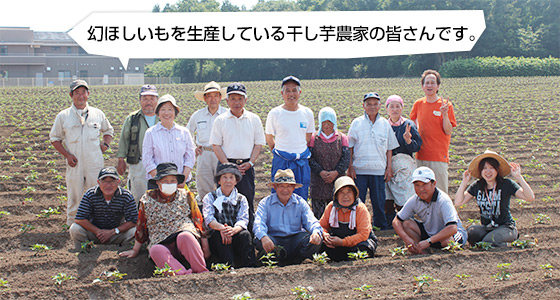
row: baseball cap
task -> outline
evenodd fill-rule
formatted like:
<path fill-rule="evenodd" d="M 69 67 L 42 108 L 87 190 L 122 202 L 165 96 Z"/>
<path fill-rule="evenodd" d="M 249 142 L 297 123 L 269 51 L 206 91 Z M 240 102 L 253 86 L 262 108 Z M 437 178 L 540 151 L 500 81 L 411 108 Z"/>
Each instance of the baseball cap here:
<path fill-rule="evenodd" d="M 234 82 L 236 83 L 231 83 L 227 88 L 227 95 L 235 93 L 235 94 L 239 94 L 244 96 L 247 97 L 246 88 L 242 83 Z"/>
<path fill-rule="evenodd" d="M 282 80 L 282 84 L 281 87 L 283 87 L 286 83 L 291 81 L 292 82 L 296 83 L 299 86 L 301 86 L 300 80 L 296 77 L 292 75 L 290 75 L 286 77 Z"/>
<path fill-rule="evenodd" d="M 147 84 L 149 85 L 144 85 L 141 87 L 140 96 L 147 95 L 159 96 L 158 95 L 157 90 L 155 86 L 151 85 Z"/>
<path fill-rule="evenodd" d="M 415 169 L 412 175 L 412 184 L 416 181 L 420 181 L 425 183 L 429 182 L 433 180 L 435 181 L 435 175 L 433 171 L 430 168 L 426 167 L 420 167 L 416 169 Z"/>
<path fill-rule="evenodd" d="M 99 180 L 106 177 L 112 177 L 116 179 L 120 179 L 120 178 L 115 167 L 105 167 L 100 170 L 98 177 Z"/>
<path fill-rule="evenodd" d="M 86 81 L 84 80 L 75 80 L 71 82 L 70 87 L 70 92 L 72 92 L 78 88 L 82 86 L 84 86 L 88 91 L 89 89 L 89 87 Z"/>
<path fill-rule="evenodd" d="M 378 93 L 374 92 L 370 92 L 370 93 L 365 94 L 363 98 L 363 102 L 364 101 L 370 98 L 375 98 L 381 101 L 381 99 Z"/>

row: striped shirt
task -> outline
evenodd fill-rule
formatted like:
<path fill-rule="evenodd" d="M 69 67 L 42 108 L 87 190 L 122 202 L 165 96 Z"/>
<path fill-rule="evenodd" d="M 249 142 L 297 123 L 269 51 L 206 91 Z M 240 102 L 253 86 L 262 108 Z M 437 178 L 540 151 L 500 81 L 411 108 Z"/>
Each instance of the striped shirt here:
<path fill-rule="evenodd" d="M 101 229 L 111 229 L 120 226 L 123 216 L 126 222 L 137 223 L 138 214 L 135 201 L 132 194 L 126 189 L 119 187 L 110 202 L 107 203 L 99 186 L 97 185 L 87 190 L 82 199 L 79 205 L 78 211 L 75 219 L 80 220 L 85 219 L 89 220 L 92 224 Z"/>
<path fill-rule="evenodd" d="M 146 131 L 143 142 L 142 161 L 145 167 L 147 173 L 155 169 L 159 163 L 172 162 L 176 164 L 179 172 L 183 172 L 184 167 L 193 168 L 195 161 L 195 147 L 190 133 L 188 129 L 175 123 L 171 129 L 165 128 L 159 121 L 155 126 L 151 127 Z M 151 177 L 148 173 L 146 178 L 150 179 Z M 191 176 L 189 175 L 186 181 L 189 181 Z"/>

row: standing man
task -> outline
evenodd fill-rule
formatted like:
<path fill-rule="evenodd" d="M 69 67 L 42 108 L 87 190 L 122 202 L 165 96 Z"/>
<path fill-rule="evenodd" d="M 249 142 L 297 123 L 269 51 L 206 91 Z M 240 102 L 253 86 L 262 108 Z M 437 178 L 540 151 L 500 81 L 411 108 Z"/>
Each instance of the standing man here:
<path fill-rule="evenodd" d="M 196 146 L 195 153 L 197 158 L 196 181 L 196 186 L 198 194 L 196 198 L 199 206 L 202 206 L 202 199 L 209 193 L 216 189 L 214 179 L 216 175 L 216 167 L 218 163 L 218 159 L 214 153 L 210 141 L 210 136 L 214 122 L 218 116 L 228 111 L 219 104 L 226 97 L 226 88 L 222 88 L 214 80 L 204 86 L 204 91 L 196 91 L 194 95 L 196 99 L 205 102 L 208 106 L 196 111 L 190 118 L 187 127 L 196 140 Z"/>
<path fill-rule="evenodd" d="M 365 204 L 367 188 L 369 191 L 373 213 L 373 225 L 382 230 L 389 229 L 389 221 L 385 214 L 385 182 L 389 181 L 393 175 L 392 166 L 392 150 L 399 147 L 398 141 L 390 124 L 387 120 L 379 115 L 379 110 L 381 107 L 381 100 L 378 93 L 372 92 L 364 95 L 363 102 L 364 114 L 352 121 L 348 135 L 351 159 L 348 171 L 348 176 L 354 178 L 359 191 L 359 197 Z"/>
<path fill-rule="evenodd" d="M 152 85 L 145 85 L 141 88 L 139 98 L 141 109 L 130 114 L 125 120 L 122 127 L 117 155 L 118 161 L 117 170 L 120 175 L 125 174 L 127 162 L 129 165 L 129 169 L 127 186 L 132 193 L 137 204 L 145 192 L 147 186 L 146 171 L 142 162 L 142 146 L 146 130 L 150 127 L 154 126 L 159 120 L 155 113 L 155 110 L 158 99 L 158 95 L 156 87 Z"/>
<path fill-rule="evenodd" d="M 290 169 L 295 173 L 296 182 L 302 184 L 302 187 L 296 189 L 295 193 L 307 200 L 311 175 L 311 171 L 308 163 L 311 153 L 307 146 L 312 134 L 315 130 L 313 112 L 308 108 L 297 103 L 301 94 L 301 84 L 299 79 L 294 76 L 287 76 L 282 80 L 281 93 L 285 104 L 273 108 L 269 113 L 266 122 L 266 141 L 273 154 L 271 180 L 278 169 Z"/>
<path fill-rule="evenodd" d="M 254 218 L 255 172 L 253 167 L 261 151 L 262 147 L 266 143 L 261 119 L 255 114 L 244 109 L 247 99 L 246 87 L 240 83 L 232 83 L 227 88 L 227 102 L 230 110 L 216 118 L 210 137 L 210 143 L 217 158 L 220 163 L 225 163 L 230 162 L 236 164 L 242 175 L 242 179 L 237 184 L 238 192 L 246 197 L 249 205 L 249 223 L 248 228 L 252 229 Z"/>
<path fill-rule="evenodd" d="M 436 187 L 436 178 L 434 172 L 430 169 L 426 167 L 419 167 L 413 172 L 412 179 L 416 195 L 411 197 L 397 214 L 393 221 L 393 227 L 411 253 L 416 254 L 422 254 L 427 247 L 438 248 L 446 247 L 450 241 L 454 241 L 464 246 L 467 241 L 467 233 L 463 227 L 452 201 L 448 195 Z M 413 218 L 416 214 L 421 220 Z"/>
<path fill-rule="evenodd" d="M 50 140 L 55 149 L 66 158 L 67 164 L 66 178 L 67 192 L 67 222 L 69 226 L 73 223 L 80 201 L 85 189 L 95 186 L 98 173 L 104 166 L 104 160 L 102 155 L 110 146 L 114 130 L 102 111 L 96 108 L 88 106 L 89 88 L 87 82 L 83 80 L 75 80 L 70 85 L 70 93 L 73 103 L 70 107 L 60 112 L 56 117 L 50 133 Z M 103 141 L 98 140 L 101 134 L 103 137 Z"/>
<path fill-rule="evenodd" d="M 267 185 L 273 187 L 276 191 L 259 202 L 257 213 L 255 217 L 254 229 L 255 237 L 255 246 L 260 253 L 275 251 L 277 258 L 281 264 L 292 263 L 299 263 L 306 258 L 312 258 L 313 254 L 319 252 L 322 242 L 322 228 L 305 199 L 294 193 L 295 189 L 302 186 L 295 181 L 294 173 L 289 169 L 277 171 L 273 181 Z"/>
<path fill-rule="evenodd" d="M 449 100 L 449 96 L 446 100 L 437 95 L 441 82 L 441 76 L 436 70 L 426 70 L 422 75 L 421 80 L 422 86 L 425 96 L 414 103 L 410 116 L 411 121 L 416 122 L 420 136 L 423 142 L 422 146 L 416 155 L 417 162 L 417 167 L 426 166 L 434 171 L 437 181 L 438 188 L 448 194 L 448 177 L 449 149 L 451 136 L 453 128 L 457 126 L 452 103 Z"/>
<path fill-rule="evenodd" d="M 113 167 L 107 167 L 102 169 L 99 173 L 97 181 L 98 185 L 87 190 L 82 199 L 79 206 L 75 221 L 71 226 L 69 231 L 74 243 L 76 249 L 80 251 L 81 243 L 88 241 L 92 241 L 103 244 L 122 244 L 133 241 L 135 234 L 135 227 L 138 216 L 137 207 L 131 193 L 126 189 L 119 187 L 120 179 L 116 169 Z"/>

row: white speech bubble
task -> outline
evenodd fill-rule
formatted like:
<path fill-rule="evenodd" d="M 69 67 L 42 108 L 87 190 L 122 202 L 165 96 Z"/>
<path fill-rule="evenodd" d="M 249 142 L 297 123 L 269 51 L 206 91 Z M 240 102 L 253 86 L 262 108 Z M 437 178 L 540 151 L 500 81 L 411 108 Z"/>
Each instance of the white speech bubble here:
<path fill-rule="evenodd" d="M 266 59 L 291 58 L 318 58 L 323 59 L 386 56 L 465 51 L 470 51 L 485 29 L 484 11 L 480 10 L 462 11 L 447 10 L 443 11 L 324 11 L 302 12 L 216 12 L 194 13 L 92 13 L 70 31 L 69 35 L 86 51 L 90 54 L 118 57 L 126 69 L 129 58 L 150 58 L 154 59 L 171 58 L 217 59 L 222 58 L 262 58 Z"/>

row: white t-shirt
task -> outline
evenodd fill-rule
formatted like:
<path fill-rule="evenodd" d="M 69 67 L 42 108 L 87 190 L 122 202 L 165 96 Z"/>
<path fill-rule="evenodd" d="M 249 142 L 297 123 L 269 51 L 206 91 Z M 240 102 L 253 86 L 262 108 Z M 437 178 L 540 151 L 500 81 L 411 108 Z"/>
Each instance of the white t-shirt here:
<path fill-rule="evenodd" d="M 266 124 L 265 133 L 273 135 L 275 140 L 275 147 L 277 150 L 284 151 L 291 153 L 300 153 L 306 150 L 307 146 L 306 134 L 315 132 L 315 126 L 313 112 L 307 107 L 300 105 L 296 111 L 289 111 L 279 106 L 272 109 L 268 114 Z"/>

